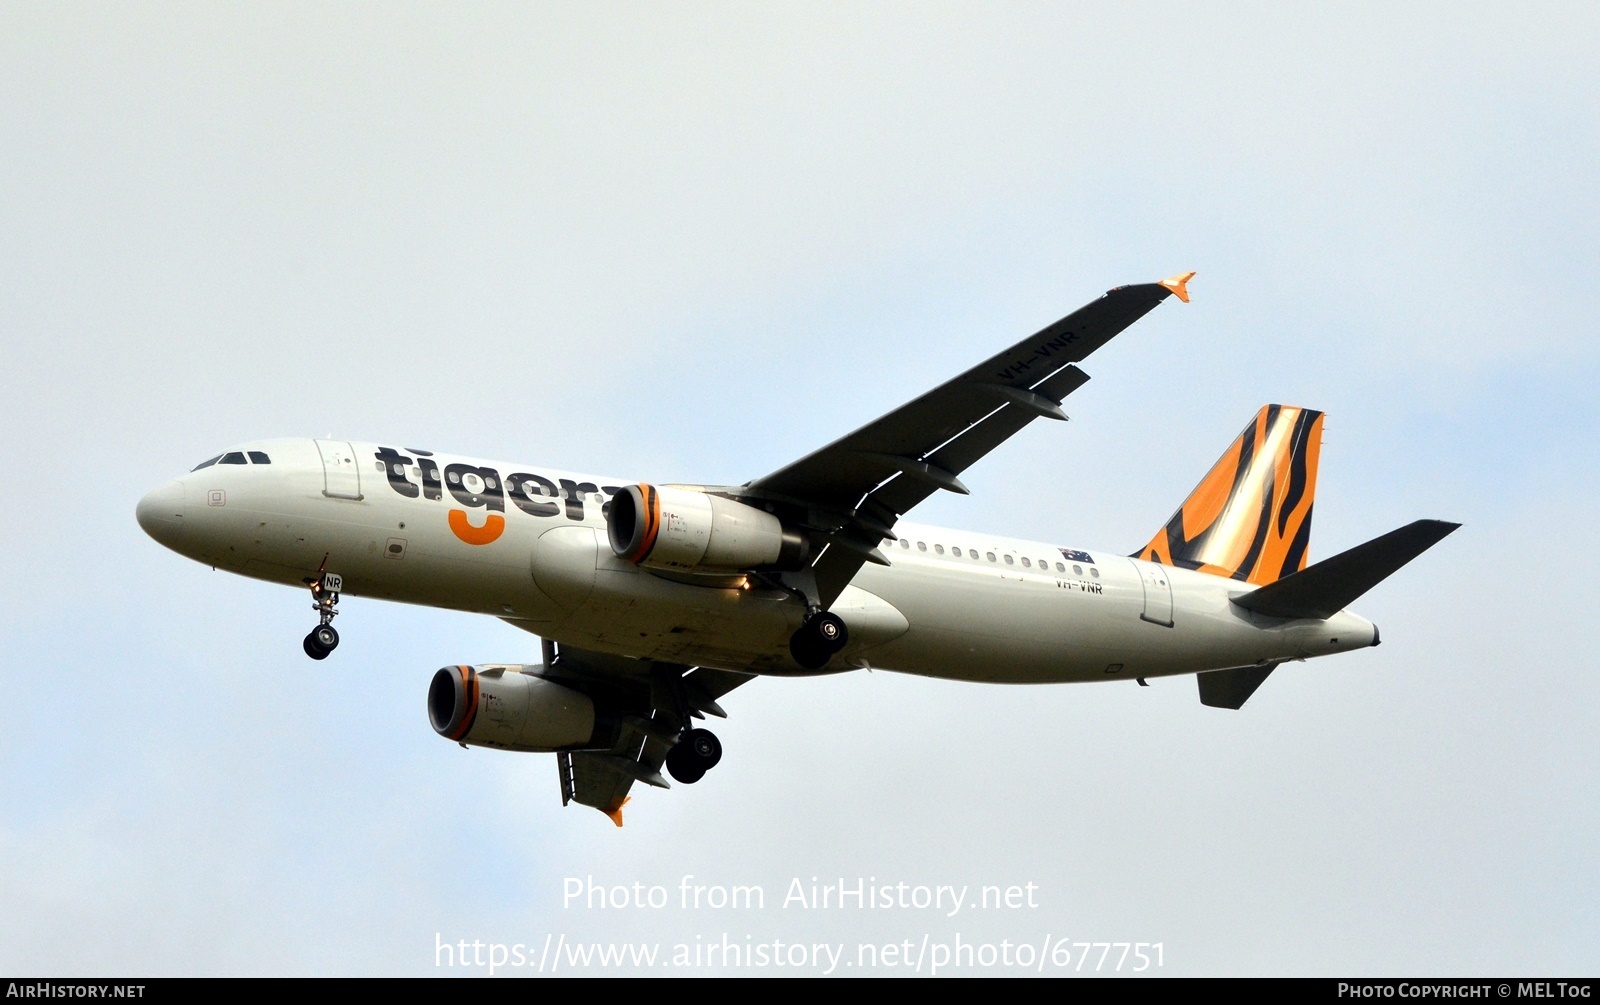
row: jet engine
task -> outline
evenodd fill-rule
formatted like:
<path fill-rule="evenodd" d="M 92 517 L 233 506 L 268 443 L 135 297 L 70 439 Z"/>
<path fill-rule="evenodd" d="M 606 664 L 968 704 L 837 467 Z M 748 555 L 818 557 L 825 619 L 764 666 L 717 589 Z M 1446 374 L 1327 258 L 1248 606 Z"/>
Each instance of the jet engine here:
<path fill-rule="evenodd" d="M 624 488 L 612 497 L 607 517 L 608 537 L 615 555 L 643 567 L 674 570 L 730 572 L 757 569 L 791 570 L 801 568 L 809 554 L 809 541 L 802 532 L 785 527 L 777 517 L 759 508 L 697 490 L 641 484 Z"/>
<path fill-rule="evenodd" d="M 493 665 L 485 666 L 450 666 L 439 669 L 432 678 L 427 700 L 430 723 L 439 735 L 463 744 L 518 751 L 546 752 L 594 745 L 597 722 L 594 702 L 590 697 L 537 675 L 542 666 Z"/>

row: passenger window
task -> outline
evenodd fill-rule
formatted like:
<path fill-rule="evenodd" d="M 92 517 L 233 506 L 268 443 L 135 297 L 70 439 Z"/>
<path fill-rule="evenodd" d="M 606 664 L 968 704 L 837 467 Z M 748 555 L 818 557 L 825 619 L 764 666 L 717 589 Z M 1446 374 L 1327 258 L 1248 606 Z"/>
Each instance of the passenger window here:
<path fill-rule="evenodd" d="M 908 539 L 900 539 L 899 544 L 903 549 L 909 549 L 911 545 Z"/>
<path fill-rule="evenodd" d="M 1075 564 L 1072 568 L 1075 575 L 1081 576 L 1083 573 L 1081 566 Z"/>
<path fill-rule="evenodd" d="M 202 462 L 194 467 L 191 471 L 197 471 L 206 468 L 215 464 L 221 459 L 222 455 L 218 455 Z"/>
<path fill-rule="evenodd" d="M 1004 560 L 1006 564 L 1015 564 L 1012 556 L 1008 554 L 1004 556 Z"/>
<path fill-rule="evenodd" d="M 1055 565 L 1056 571 L 1059 573 L 1063 573 L 1065 569 L 1064 565 L 1060 562 L 1056 562 Z"/>
<path fill-rule="evenodd" d="M 265 453 L 261 451 L 248 451 L 249 459 L 255 464 L 271 464 L 269 456 Z"/>
<path fill-rule="evenodd" d="M 980 556 L 976 549 L 969 549 L 969 554 L 970 558 L 974 560 L 978 560 Z"/>
<path fill-rule="evenodd" d="M 917 547 L 919 551 L 926 552 L 927 548 L 925 542 L 917 541 Z"/>
<path fill-rule="evenodd" d="M 940 544 L 935 544 L 934 549 L 937 554 L 943 555 L 945 551 L 944 547 Z"/>
<path fill-rule="evenodd" d="M 1031 568 L 1031 562 L 1027 557 L 1023 557 L 1021 560 L 1023 567 L 1027 568 Z"/>
<path fill-rule="evenodd" d="M 1091 576 L 1095 578 L 1099 578 L 1099 573 L 1097 568 L 1091 567 L 1089 571 Z"/>
<path fill-rule="evenodd" d="M 992 552 L 988 552 L 986 555 L 988 561 L 992 563 L 996 562 L 996 555 Z"/>
<path fill-rule="evenodd" d="M 234 464 L 243 465 L 247 462 L 242 452 L 229 452 L 222 456 L 218 463 L 223 464 Z"/>

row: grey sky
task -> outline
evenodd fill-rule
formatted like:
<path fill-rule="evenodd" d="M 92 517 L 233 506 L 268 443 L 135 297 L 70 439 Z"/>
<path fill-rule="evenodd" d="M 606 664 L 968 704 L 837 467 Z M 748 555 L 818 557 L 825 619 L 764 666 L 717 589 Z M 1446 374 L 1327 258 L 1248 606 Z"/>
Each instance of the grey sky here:
<path fill-rule="evenodd" d="M 1274 8 L 1239 5 L 293 6 L 8 4 L 0 7 L 0 395 L 13 478 L 0 500 L 7 569 L 0 615 L 11 680 L 0 730 L 0 970 L 55 973 L 433 973 L 435 940 L 712 940 L 1083 939 L 1163 942 L 1170 974 L 1593 974 L 1600 959 L 1596 587 L 1587 568 L 1595 498 L 1600 119 L 1600 18 L 1589 5 Z M 699 786 L 637 793 L 620 832 L 592 810 L 560 807 L 552 758 L 456 749 L 429 730 L 421 705 L 429 674 L 442 663 L 537 660 L 534 639 L 489 619 L 348 599 L 337 656 L 314 666 L 298 647 L 311 618 L 303 595 L 207 570 L 158 547 L 132 521 L 138 495 L 235 441 L 330 433 L 656 480 L 742 481 L 779 467 L 1100 294 L 1193 267 L 1192 305 L 1166 304 L 1091 359 L 1068 425 L 1037 423 L 967 475 L 973 497 L 930 500 L 916 519 L 1126 552 L 1148 539 L 1260 404 L 1278 400 L 1327 410 L 1313 559 L 1423 516 L 1466 526 L 1356 607 L 1384 629 L 1381 649 L 1282 669 L 1239 714 L 1201 707 L 1187 678 L 1134 686 L 978 687 L 880 673 L 752 684 L 729 698 L 725 764 Z M 793 876 L 936 884 L 1038 884 L 1041 908 L 943 918 L 919 911 L 805 912 L 776 906 Z M 563 877 L 676 887 L 683 875 L 766 888 L 763 912 L 563 910 Z"/>

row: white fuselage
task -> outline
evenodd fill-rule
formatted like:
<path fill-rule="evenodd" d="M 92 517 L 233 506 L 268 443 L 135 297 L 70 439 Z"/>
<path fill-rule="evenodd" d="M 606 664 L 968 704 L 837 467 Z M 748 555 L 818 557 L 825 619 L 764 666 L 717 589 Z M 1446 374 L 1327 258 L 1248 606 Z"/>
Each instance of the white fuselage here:
<path fill-rule="evenodd" d="M 419 462 L 401 469 L 380 459 L 381 445 L 300 439 L 264 441 L 238 448 L 268 457 L 270 463 L 216 463 L 153 491 L 138 504 L 139 523 L 159 542 L 198 561 L 251 577 L 299 586 L 323 568 L 343 575 L 345 593 L 492 615 L 562 644 L 615 654 L 741 671 L 796 674 L 786 644 L 806 613 L 799 600 L 744 576 L 730 576 L 711 586 L 665 578 L 615 557 L 607 540 L 603 505 L 627 481 L 408 450 L 402 454 Z M 1128 679 L 1260 664 L 1337 653 L 1375 644 L 1373 624 L 1346 611 L 1326 620 L 1289 620 L 1253 615 L 1229 602 L 1252 585 L 1103 552 L 900 522 L 893 529 L 901 540 L 881 545 L 890 566 L 865 565 L 831 608 L 849 625 L 850 642 L 831 669 L 866 667 L 963 680 L 1027 683 Z M 499 500 L 475 483 L 448 483 L 451 466 L 499 481 Z"/>

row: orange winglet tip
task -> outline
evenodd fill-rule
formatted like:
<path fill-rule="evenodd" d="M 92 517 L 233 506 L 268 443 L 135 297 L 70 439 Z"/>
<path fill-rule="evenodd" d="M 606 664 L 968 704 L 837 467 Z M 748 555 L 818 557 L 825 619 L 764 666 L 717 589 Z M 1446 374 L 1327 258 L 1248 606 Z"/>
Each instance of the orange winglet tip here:
<path fill-rule="evenodd" d="M 606 814 L 619 829 L 623 826 L 623 821 L 622 810 L 631 800 L 631 796 L 625 798 L 616 808 L 605 812 Z"/>
<path fill-rule="evenodd" d="M 1158 285 L 1165 287 L 1177 296 L 1183 302 L 1187 304 L 1190 300 L 1187 287 L 1187 282 L 1197 274 L 1194 270 L 1180 275 L 1176 275 L 1160 281 Z"/>

